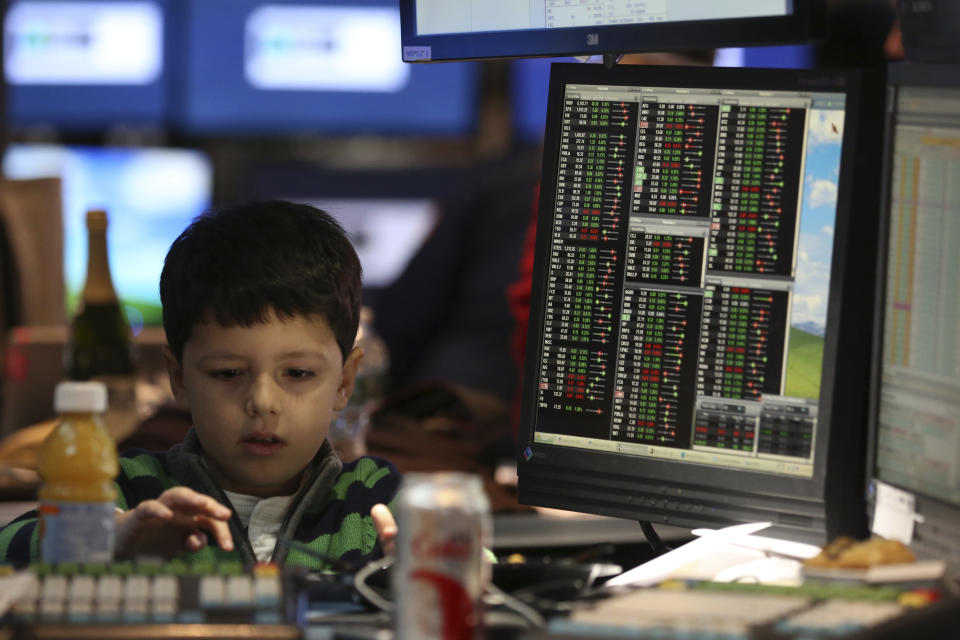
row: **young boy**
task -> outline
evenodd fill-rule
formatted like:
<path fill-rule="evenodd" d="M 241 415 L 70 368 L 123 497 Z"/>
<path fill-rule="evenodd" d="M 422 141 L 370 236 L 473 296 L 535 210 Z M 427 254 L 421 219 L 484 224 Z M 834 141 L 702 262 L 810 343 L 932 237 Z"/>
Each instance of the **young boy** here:
<path fill-rule="evenodd" d="M 361 278 L 359 259 L 342 229 L 328 214 L 305 205 L 274 201 L 211 210 L 196 219 L 170 246 L 160 280 L 164 324 L 169 346 L 166 356 L 171 385 L 177 400 L 190 409 L 193 426 L 183 442 L 164 453 L 133 452 L 121 458 L 118 491 L 116 558 L 128 558 L 143 554 L 214 560 L 237 556 L 247 564 L 270 561 L 314 568 L 357 567 L 391 549 L 396 528 L 387 504 L 395 497 L 400 476 L 390 463 L 367 456 L 344 466 L 325 439 L 332 417 L 350 398 L 362 352 L 353 345 L 359 321 Z M 15 565 L 38 558 L 36 512 L 24 515 L 0 532 L 0 554 Z"/>

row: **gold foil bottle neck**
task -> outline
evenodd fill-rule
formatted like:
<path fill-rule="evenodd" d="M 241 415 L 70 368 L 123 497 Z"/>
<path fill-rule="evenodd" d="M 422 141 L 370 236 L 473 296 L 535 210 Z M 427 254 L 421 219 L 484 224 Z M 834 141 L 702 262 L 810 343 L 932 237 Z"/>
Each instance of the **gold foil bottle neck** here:
<path fill-rule="evenodd" d="M 91 231 L 106 231 L 108 223 L 107 212 L 102 209 L 90 209 L 86 215 L 86 220 L 87 228 Z"/>

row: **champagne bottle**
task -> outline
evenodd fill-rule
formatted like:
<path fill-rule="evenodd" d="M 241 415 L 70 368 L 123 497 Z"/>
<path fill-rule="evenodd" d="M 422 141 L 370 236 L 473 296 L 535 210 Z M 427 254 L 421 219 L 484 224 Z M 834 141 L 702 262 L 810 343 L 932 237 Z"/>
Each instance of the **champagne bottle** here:
<path fill-rule="evenodd" d="M 88 235 L 88 252 L 87 273 L 78 311 L 72 321 L 70 347 L 68 352 L 67 373 L 68 378 L 79 381 L 116 377 L 132 377 L 134 373 L 131 330 L 119 303 L 110 273 L 107 244 L 107 212 L 102 210 L 89 210 L 86 216 Z"/>

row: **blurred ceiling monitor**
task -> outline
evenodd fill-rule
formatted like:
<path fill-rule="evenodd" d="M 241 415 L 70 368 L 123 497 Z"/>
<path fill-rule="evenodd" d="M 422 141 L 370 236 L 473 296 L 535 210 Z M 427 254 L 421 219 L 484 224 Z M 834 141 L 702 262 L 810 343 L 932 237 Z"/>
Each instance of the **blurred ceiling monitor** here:
<path fill-rule="evenodd" d="M 167 97 L 165 55 L 165 18 L 168 0 L 111 1 L 16 0 L 10 4 L 4 20 L 4 71 L 7 84 L 8 117 L 14 127 L 47 126 L 61 131 L 76 132 L 94 131 L 116 124 L 162 126 L 166 117 Z"/>
<path fill-rule="evenodd" d="M 947 559 L 955 571 L 960 565 L 960 399 L 960 292 L 956 283 L 960 267 L 960 66 L 908 64 L 890 66 L 885 163 L 882 257 L 877 279 L 878 299 L 873 409 L 871 413 L 871 482 L 868 493 L 873 513 L 872 531 L 910 544 L 920 557 Z"/>
<path fill-rule="evenodd" d="M 365 303 L 371 304 L 381 290 L 391 286 L 404 271 L 410 261 L 433 231 L 450 199 L 462 198 L 475 172 L 455 167 L 429 167 L 398 169 L 337 169 L 318 167 L 304 163 L 267 163 L 255 168 L 246 176 L 243 197 L 251 199 L 282 198 L 311 204 L 331 213 L 346 230 L 358 252 L 363 270 Z"/>
<path fill-rule="evenodd" d="M 800 69 L 811 68 L 815 67 L 815 47 L 811 45 L 780 45 L 778 46 L 768 46 L 721 48 L 716 51 L 714 57 L 714 66 L 724 67 L 796 68 Z"/>
<path fill-rule="evenodd" d="M 266 2 L 262 0 L 192 0 L 185 4 L 183 15 L 185 80 L 175 126 L 192 136 L 237 135 L 326 135 L 371 134 L 457 136 L 470 134 L 476 124 L 480 69 L 474 64 L 466 63 L 418 69 L 404 64 L 397 55 L 400 47 L 399 16 L 395 1 L 383 0 L 322 0 L 309 3 Z"/>
<path fill-rule="evenodd" d="M 822 33 L 825 22 L 825 1 L 820 0 L 647 0 L 641 3 L 618 0 L 400 0 L 402 44 L 402 59 L 408 62 L 420 62 L 511 57 L 585 55 L 647 51 L 662 51 L 801 42 L 809 41 Z"/>
<path fill-rule="evenodd" d="M 716 527 L 744 521 L 770 521 L 773 536 L 821 544 L 831 529 L 855 535 L 866 531 L 864 461 L 873 291 L 862 281 L 875 262 L 877 196 L 870 193 L 879 176 L 880 82 L 875 76 L 855 72 L 554 64 L 550 84 L 519 442 L 519 495 L 521 503 L 690 527 Z"/>
<path fill-rule="evenodd" d="M 906 59 L 915 62 L 944 63 L 955 64 L 960 62 L 960 52 L 957 45 L 957 38 L 960 33 L 960 4 L 953 0 L 898 0 L 897 7 Z"/>
<path fill-rule="evenodd" d="M 8 179 L 26 179 L 56 176 L 62 179 L 64 242 L 64 264 L 68 314 L 72 315 L 86 277 L 87 251 L 86 210 L 103 207 L 109 215 L 108 242 L 112 279 L 135 333 L 143 325 L 158 326 L 163 323 L 160 314 L 159 279 L 167 249 L 194 217 L 210 206 L 212 195 L 212 166 L 206 155 L 194 150 L 166 148 L 119 148 L 15 144 L 8 147 L 3 158 L 3 176 Z"/>
<path fill-rule="evenodd" d="M 435 227 L 439 214 L 437 203 L 427 198 L 384 198 L 371 195 L 370 197 L 317 199 L 306 202 L 330 213 L 345 229 L 360 258 L 365 289 L 379 289 L 389 286 L 402 274 L 409 262 Z"/>

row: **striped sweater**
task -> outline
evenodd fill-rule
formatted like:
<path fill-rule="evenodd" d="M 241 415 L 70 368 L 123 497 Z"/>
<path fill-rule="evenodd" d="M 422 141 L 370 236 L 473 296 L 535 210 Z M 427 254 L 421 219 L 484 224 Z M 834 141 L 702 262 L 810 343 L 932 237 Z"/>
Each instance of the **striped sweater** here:
<path fill-rule="evenodd" d="M 358 568 L 368 561 L 380 557 L 382 552 L 370 515 L 373 504 L 382 503 L 393 509 L 392 502 L 399 487 L 400 475 L 389 461 L 366 456 L 344 466 L 326 441 L 306 470 L 300 490 L 292 502 L 278 537 L 271 561 L 317 569 L 332 568 L 322 557 L 340 560 L 336 565 Z M 117 506 L 124 510 L 132 508 L 142 501 L 156 498 L 169 487 L 183 485 L 210 496 L 225 505 L 232 506 L 207 470 L 195 432 L 191 430 L 183 442 L 162 453 L 133 450 L 120 457 L 120 473 L 113 484 L 118 491 Z M 0 561 L 19 566 L 39 560 L 38 513 L 31 510 L 0 530 Z M 196 553 L 184 554 L 183 559 L 189 561 L 207 561 L 240 560 L 249 566 L 257 561 L 238 515 L 234 511 L 229 526 L 235 545 L 235 551 L 226 552 L 211 544 Z M 303 545 L 320 556 L 303 550 Z"/>

